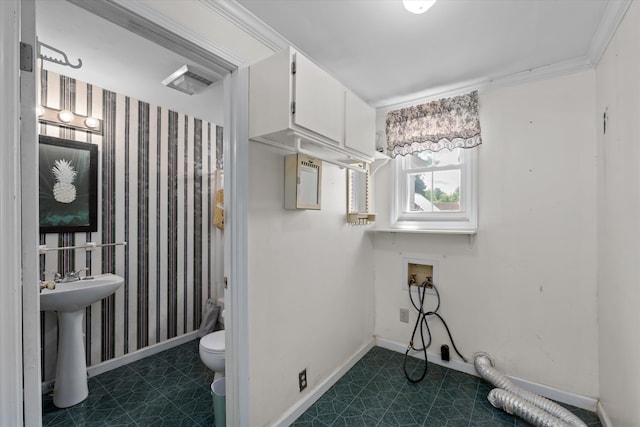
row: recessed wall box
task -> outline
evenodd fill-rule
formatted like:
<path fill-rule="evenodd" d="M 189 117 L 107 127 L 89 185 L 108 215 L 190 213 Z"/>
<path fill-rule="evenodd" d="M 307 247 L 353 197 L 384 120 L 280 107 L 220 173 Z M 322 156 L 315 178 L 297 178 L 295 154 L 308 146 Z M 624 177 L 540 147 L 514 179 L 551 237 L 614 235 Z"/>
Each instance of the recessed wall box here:
<path fill-rule="evenodd" d="M 437 260 L 431 260 L 411 258 L 403 258 L 403 279 L 401 283 L 402 288 L 406 290 L 417 291 L 424 281 L 429 281 L 436 285 L 440 290 L 439 277 L 439 264 Z M 436 294 L 432 286 L 427 286 L 425 290 L 427 294 Z"/>
<path fill-rule="evenodd" d="M 302 154 L 292 154 L 285 157 L 285 209 L 321 209 L 321 192 L 322 170 L 322 161 Z"/>

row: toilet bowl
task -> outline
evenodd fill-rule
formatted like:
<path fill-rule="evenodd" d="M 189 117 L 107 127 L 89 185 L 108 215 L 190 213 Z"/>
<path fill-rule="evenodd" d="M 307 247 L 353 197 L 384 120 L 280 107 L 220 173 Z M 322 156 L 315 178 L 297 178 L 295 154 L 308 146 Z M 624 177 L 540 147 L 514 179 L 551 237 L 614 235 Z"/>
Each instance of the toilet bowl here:
<path fill-rule="evenodd" d="M 206 366 L 217 374 L 224 374 L 225 368 L 225 331 L 223 330 L 210 333 L 201 338 L 199 345 L 199 352 L 201 360 Z"/>

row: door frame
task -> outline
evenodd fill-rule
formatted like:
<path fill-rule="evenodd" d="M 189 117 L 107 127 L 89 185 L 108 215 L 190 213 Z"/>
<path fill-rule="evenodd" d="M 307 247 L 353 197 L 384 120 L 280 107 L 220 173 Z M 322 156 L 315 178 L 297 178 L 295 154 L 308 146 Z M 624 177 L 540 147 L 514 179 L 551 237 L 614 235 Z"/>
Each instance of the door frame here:
<path fill-rule="evenodd" d="M 3 273 L 3 296 L 0 300 L 0 334 L 3 345 L 0 354 L 0 376 L 3 380 L 0 384 L 0 423 L 8 425 L 40 425 L 41 419 L 39 348 L 39 314 L 37 236 L 37 176 L 33 173 L 37 160 L 35 155 L 37 148 L 35 110 L 36 69 L 34 53 L 35 41 L 35 0 L 9 0 L 0 3 L 0 41 L 3 70 L 0 80 L 0 92 L 4 94 L 0 99 L 0 132 L 3 154 L 0 158 L 0 197 L 1 201 L 0 226 L 3 231 L 2 252 L 0 259 L 0 269 Z M 21 60 L 21 41 L 31 48 L 31 57 Z M 20 70 L 21 61 L 25 71 Z"/>
<path fill-rule="evenodd" d="M 23 315 L 26 311 L 35 315 L 29 319 L 34 321 L 39 307 L 30 307 L 37 284 L 37 262 L 36 241 L 24 241 L 31 233 L 21 231 L 35 215 L 33 205 L 28 207 L 25 201 L 34 199 L 37 194 L 27 194 L 37 177 L 25 173 L 25 167 L 30 165 L 27 156 L 35 150 L 35 110 L 28 111 L 28 105 L 21 104 L 21 94 L 25 100 L 30 98 L 30 89 L 35 94 L 35 67 L 33 59 L 24 61 L 25 65 L 31 64 L 31 71 L 20 71 L 20 41 L 34 45 L 35 37 L 34 0 L 10 0 L 0 2 L 0 55 L 3 71 L 0 78 L 0 129 L 0 140 L 2 144 L 2 155 L 0 159 L 0 225 L 3 234 L 0 267 L 3 277 L 3 295 L 0 299 L 0 376 L 3 380 L 0 384 L 0 424 L 21 426 L 33 419 L 28 412 L 36 411 L 36 426 L 40 423 L 39 406 L 34 409 L 24 397 L 37 382 L 39 390 L 39 354 L 29 345 L 34 342 L 24 337 L 37 336 L 31 329 L 34 325 L 37 333 L 38 322 L 23 323 Z"/>
<path fill-rule="evenodd" d="M 224 77 L 224 94 L 225 110 L 223 128 L 225 178 L 224 182 L 225 198 L 225 273 L 231 285 L 227 291 L 225 326 L 227 330 L 226 347 L 227 397 L 226 402 L 227 424 L 237 426 L 249 426 L 249 342 L 247 237 L 248 233 L 247 219 L 249 178 L 248 171 L 249 142 L 248 137 L 248 61 L 213 41 L 204 39 L 189 29 L 140 1 L 116 0 L 69 0 L 74 3 L 106 19 L 110 19 L 106 14 L 113 13 L 124 19 L 134 19 L 146 29 L 162 31 L 165 40 L 177 46 L 196 46 L 209 57 L 219 59 L 221 65 L 231 71 Z M 25 375 L 24 381 L 25 397 L 24 418 L 33 417 L 26 425 L 41 425 L 40 380 L 40 350 L 32 352 L 31 359 L 37 362 L 37 375 Z M 36 327 L 16 336 L 13 340 L 39 344 L 39 296 L 35 290 L 36 307 L 23 307 L 23 325 L 34 323 Z M 10 0 L 17 10 L 18 20 L 33 21 L 33 34 L 35 39 L 35 0 Z M 33 264 L 37 265 L 37 209 L 30 209 L 34 217 L 22 224 L 32 223 L 33 230 L 27 230 L 27 234 L 36 236 L 33 244 L 22 245 L 22 252 L 28 254 Z M 35 111 L 35 81 L 34 77 L 34 91 L 28 94 L 32 99 L 21 102 L 25 109 L 31 108 L 34 141 L 36 128 Z M 29 172 L 28 182 L 23 181 L 23 191 L 31 191 L 37 184 L 37 177 L 33 172 L 36 168 L 22 169 Z M 24 151 L 21 156 L 22 162 L 37 161 L 37 155 L 28 158 Z M 37 283 L 37 269 L 32 269 L 33 283 Z M 14 329 L 17 334 L 20 330 L 19 322 Z M 27 408 L 27 401 L 32 401 L 31 410 Z M 31 147 L 35 151 L 38 145 L 34 142 Z M 22 382 L 14 390 L 21 390 Z M 37 388 L 36 400 L 32 395 Z M 29 283 L 23 275 L 23 283 Z M 18 10 L 22 4 L 22 15 Z M 26 3 L 32 6 L 24 8 Z M 11 355 L 16 358 L 21 354 Z"/>
<path fill-rule="evenodd" d="M 21 41 L 32 46 L 31 71 L 20 71 L 20 167 L 21 185 L 20 189 L 21 211 L 21 223 L 20 228 L 21 240 L 22 288 L 22 308 L 23 392 L 24 422 L 26 426 L 41 425 L 42 402 L 41 391 L 40 335 L 39 262 L 38 246 L 39 242 L 38 157 L 38 144 L 36 110 L 38 69 L 37 64 L 38 55 L 35 12 L 35 0 L 22 0 L 21 5 Z"/>

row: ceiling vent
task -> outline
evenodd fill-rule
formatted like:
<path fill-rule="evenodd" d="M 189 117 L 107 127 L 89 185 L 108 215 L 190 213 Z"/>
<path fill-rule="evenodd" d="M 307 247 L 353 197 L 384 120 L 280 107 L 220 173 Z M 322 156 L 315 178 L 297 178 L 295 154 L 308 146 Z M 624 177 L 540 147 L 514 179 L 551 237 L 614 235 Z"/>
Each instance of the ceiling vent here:
<path fill-rule="evenodd" d="M 191 66 L 184 65 L 161 82 L 162 84 L 169 87 L 190 95 L 200 92 L 218 80 L 214 77 L 209 76 Z"/>

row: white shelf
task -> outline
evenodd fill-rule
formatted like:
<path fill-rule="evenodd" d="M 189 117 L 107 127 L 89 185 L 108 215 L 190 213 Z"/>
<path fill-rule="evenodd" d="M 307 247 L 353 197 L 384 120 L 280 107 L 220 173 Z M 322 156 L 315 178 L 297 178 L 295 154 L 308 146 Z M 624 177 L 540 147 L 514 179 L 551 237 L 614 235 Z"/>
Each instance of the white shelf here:
<path fill-rule="evenodd" d="M 395 233 L 418 234 L 450 234 L 469 235 L 473 235 L 477 234 L 477 229 L 469 230 L 464 230 L 434 229 L 406 229 L 386 227 L 377 227 L 366 230 L 372 232 Z"/>

